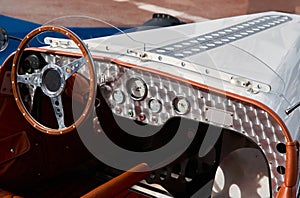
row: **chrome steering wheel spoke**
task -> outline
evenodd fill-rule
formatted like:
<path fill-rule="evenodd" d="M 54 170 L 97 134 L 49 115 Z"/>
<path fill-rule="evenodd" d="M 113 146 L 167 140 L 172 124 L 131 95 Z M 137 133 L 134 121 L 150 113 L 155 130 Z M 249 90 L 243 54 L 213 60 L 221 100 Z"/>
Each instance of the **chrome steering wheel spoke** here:
<path fill-rule="evenodd" d="M 65 77 L 65 81 L 66 80 L 69 78 L 76 72 L 86 64 L 86 60 L 83 56 L 82 58 L 77 59 L 68 64 L 61 67 Z"/>
<path fill-rule="evenodd" d="M 17 74 L 17 82 L 19 83 L 23 83 L 29 85 L 31 85 L 35 87 L 41 87 L 42 79 L 42 75 L 39 71 L 38 73 L 28 74 L 28 73 L 20 75 L 21 74 Z"/>
<path fill-rule="evenodd" d="M 64 114 L 62 100 L 61 95 L 54 97 L 50 97 L 52 105 L 56 118 L 59 128 L 60 129 L 66 128 L 65 127 Z"/>
<path fill-rule="evenodd" d="M 33 85 L 28 85 L 28 88 L 30 96 L 30 107 L 29 112 L 32 112 L 33 107 L 34 103 L 34 99 L 36 92 L 37 86 Z"/>

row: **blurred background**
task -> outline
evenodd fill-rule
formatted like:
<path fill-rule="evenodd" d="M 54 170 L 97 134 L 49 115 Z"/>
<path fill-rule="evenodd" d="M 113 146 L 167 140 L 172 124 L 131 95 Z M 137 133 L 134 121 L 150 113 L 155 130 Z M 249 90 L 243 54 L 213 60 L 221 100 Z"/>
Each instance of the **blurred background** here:
<path fill-rule="evenodd" d="M 70 15 L 83 15 L 93 17 L 104 20 L 117 26 L 137 26 L 142 24 L 151 18 L 153 13 L 166 13 L 175 16 L 185 22 L 200 21 L 209 19 L 213 19 L 265 11 L 279 11 L 300 14 L 300 0 L 159 0 L 97 0 L 53 0 L 49 1 L 33 0 L 20 0 L 16 1 L 6 0 L 0 0 L 0 14 L 18 18 L 42 24 L 46 23 L 50 20 L 61 16 Z"/>

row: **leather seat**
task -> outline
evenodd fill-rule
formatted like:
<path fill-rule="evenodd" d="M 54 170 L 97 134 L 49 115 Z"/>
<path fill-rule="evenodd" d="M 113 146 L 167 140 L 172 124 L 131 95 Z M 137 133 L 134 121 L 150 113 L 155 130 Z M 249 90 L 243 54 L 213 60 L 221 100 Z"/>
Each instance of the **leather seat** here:
<path fill-rule="evenodd" d="M 22 197 L 15 195 L 15 194 L 8 191 L 2 190 L 4 189 L 0 189 L 0 198 L 22 198 Z"/>

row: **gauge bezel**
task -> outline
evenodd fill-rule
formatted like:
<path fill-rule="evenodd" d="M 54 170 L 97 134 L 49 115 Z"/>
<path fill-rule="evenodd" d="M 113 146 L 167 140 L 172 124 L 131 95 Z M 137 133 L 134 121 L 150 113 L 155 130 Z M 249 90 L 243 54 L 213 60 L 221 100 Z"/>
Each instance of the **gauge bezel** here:
<path fill-rule="evenodd" d="M 117 89 L 113 91 L 112 94 L 112 99 L 118 104 L 122 104 L 125 100 L 125 95 L 123 91 L 119 89 Z M 117 92 L 121 94 L 122 95 L 122 99 L 123 100 L 119 101 L 115 98 L 115 93 L 117 93 Z"/>
<path fill-rule="evenodd" d="M 162 108 L 162 101 L 156 98 L 150 98 L 148 104 L 148 106 L 151 111 L 151 112 L 156 113 L 157 113 L 161 112 Z M 157 101 L 160 105 L 160 106 L 159 110 L 156 111 L 151 108 L 151 102 L 153 101 Z"/>
<path fill-rule="evenodd" d="M 139 77 L 133 77 L 129 79 L 126 84 L 127 91 L 131 98 L 136 101 L 140 101 L 145 99 L 148 93 L 148 89 L 147 85 L 143 79 Z M 144 94 L 141 96 L 137 96 L 132 93 L 132 89 L 131 89 L 134 82 L 137 82 L 135 81 L 140 81 L 143 86 L 145 90 Z"/>
<path fill-rule="evenodd" d="M 186 97 L 182 96 L 179 96 L 175 97 L 172 101 L 172 105 L 175 112 L 180 115 L 185 115 L 189 113 L 191 108 L 190 102 L 189 101 Z M 188 106 L 186 110 L 186 111 L 183 112 L 178 109 L 178 105 L 177 107 L 179 101 L 182 101 L 180 100 L 185 100 L 187 102 Z"/>

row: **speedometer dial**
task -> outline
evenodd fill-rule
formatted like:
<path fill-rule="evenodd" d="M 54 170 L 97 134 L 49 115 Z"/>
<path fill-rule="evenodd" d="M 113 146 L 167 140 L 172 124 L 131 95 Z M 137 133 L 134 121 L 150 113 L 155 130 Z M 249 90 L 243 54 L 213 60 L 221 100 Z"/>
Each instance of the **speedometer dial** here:
<path fill-rule="evenodd" d="M 162 104 L 160 100 L 156 99 L 151 99 L 149 102 L 149 107 L 152 111 L 152 112 L 156 113 L 160 112 L 162 108 Z"/>
<path fill-rule="evenodd" d="M 174 109 L 177 113 L 181 115 L 186 114 L 190 111 L 190 104 L 188 100 L 186 98 L 182 97 L 176 97 L 173 101 L 173 105 Z"/>
<path fill-rule="evenodd" d="M 146 97 L 147 93 L 147 87 L 145 83 L 142 79 L 138 78 L 132 78 L 128 80 L 127 85 L 127 90 L 130 95 L 132 99 L 137 100 L 142 100 Z"/>

